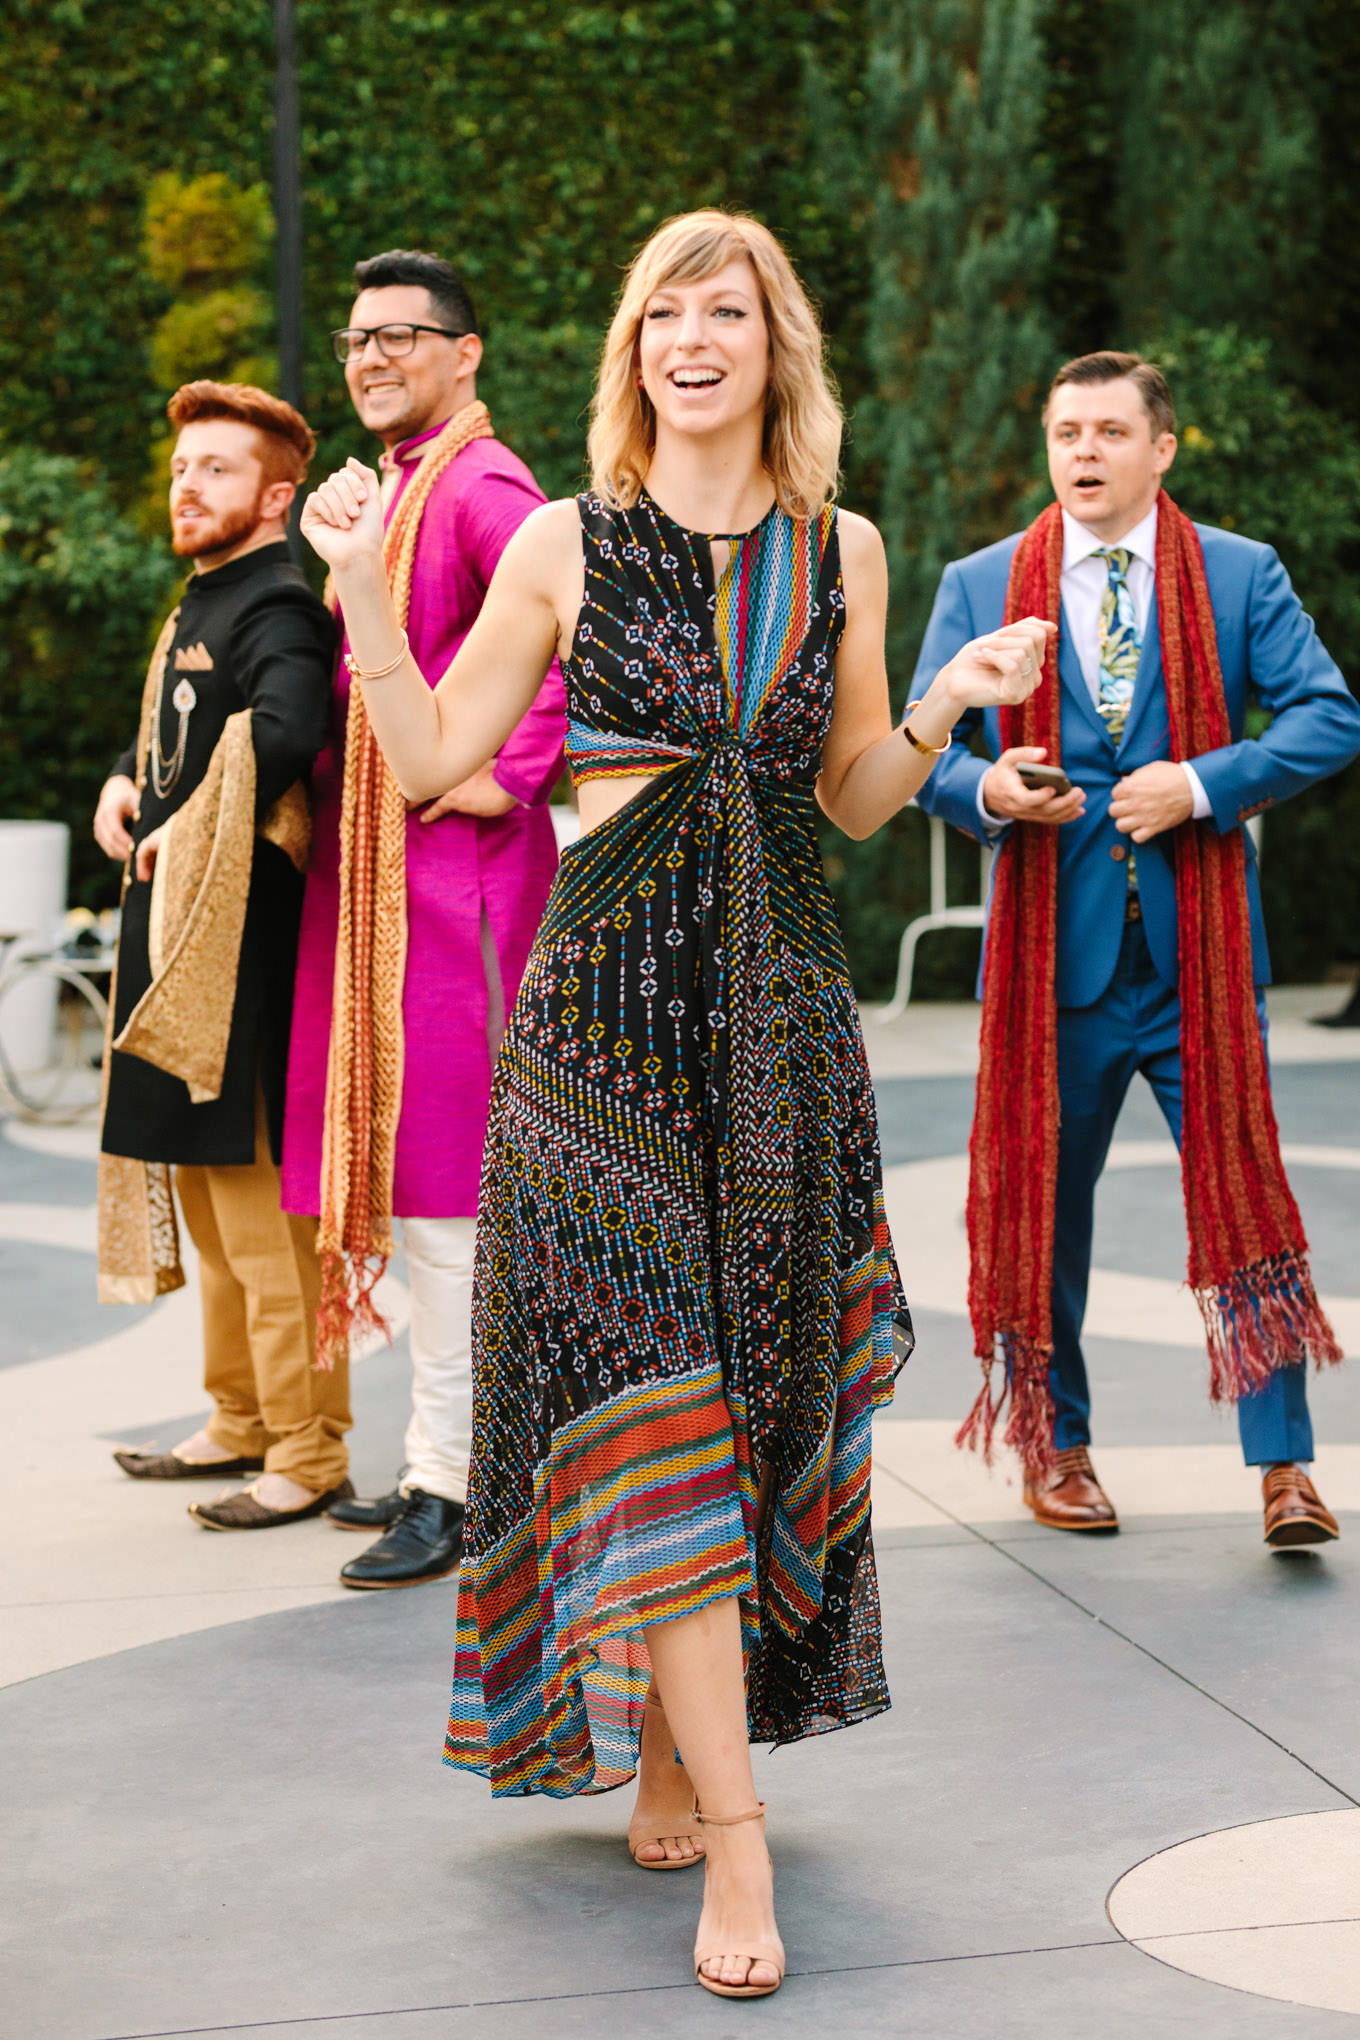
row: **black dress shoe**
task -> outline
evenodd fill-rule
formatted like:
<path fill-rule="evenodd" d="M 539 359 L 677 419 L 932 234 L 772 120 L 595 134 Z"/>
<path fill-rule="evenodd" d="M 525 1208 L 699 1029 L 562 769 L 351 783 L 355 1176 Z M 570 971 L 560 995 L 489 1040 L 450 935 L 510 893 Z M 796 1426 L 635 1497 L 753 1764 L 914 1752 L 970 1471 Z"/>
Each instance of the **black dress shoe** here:
<path fill-rule="evenodd" d="M 115 1450 L 112 1456 L 121 1469 L 132 1478 L 141 1480 L 226 1479 L 263 1472 L 264 1458 L 247 1456 L 207 1461 L 186 1461 L 173 1453 L 150 1454 L 129 1450 Z"/>
<path fill-rule="evenodd" d="M 338 1502 L 326 1512 L 328 1520 L 345 1529 L 370 1531 L 383 1530 L 390 1526 L 403 1511 L 407 1498 L 399 1486 L 389 1493 L 373 1499 L 356 1498 Z"/>
<path fill-rule="evenodd" d="M 443 1577 L 457 1570 L 462 1556 L 464 1506 L 413 1487 L 405 1498 L 403 1510 L 383 1537 L 361 1555 L 341 1568 L 340 1583 L 355 1589 L 385 1589 L 405 1587 Z"/>

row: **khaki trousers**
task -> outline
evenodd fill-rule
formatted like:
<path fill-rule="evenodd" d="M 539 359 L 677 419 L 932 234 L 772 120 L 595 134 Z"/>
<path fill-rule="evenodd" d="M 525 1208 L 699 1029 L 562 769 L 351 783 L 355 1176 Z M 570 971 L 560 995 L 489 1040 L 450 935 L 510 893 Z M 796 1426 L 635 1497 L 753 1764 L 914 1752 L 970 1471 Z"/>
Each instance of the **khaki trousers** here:
<path fill-rule="evenodd" d="M 282 1212 L 280 1174 L 271 1157 L 261 1095 L 256 1102 L 256 1161 L 249 1166 L 179 1166 L 175 1179 L 184 1219 L 200 1260 L 206 1388 L 216 1407 L 207 1427 L 212 1440 L 236 1456 L 263 1456 L 266 1468 L 315 1491 L 329 1491 L 346 1479 L 348 1460 L 345 1435 L 351 1424 L 347 1362 L 326 1373 L 315 1368 L 315 1328 L 320 1289 L 315 1220 Z"/>

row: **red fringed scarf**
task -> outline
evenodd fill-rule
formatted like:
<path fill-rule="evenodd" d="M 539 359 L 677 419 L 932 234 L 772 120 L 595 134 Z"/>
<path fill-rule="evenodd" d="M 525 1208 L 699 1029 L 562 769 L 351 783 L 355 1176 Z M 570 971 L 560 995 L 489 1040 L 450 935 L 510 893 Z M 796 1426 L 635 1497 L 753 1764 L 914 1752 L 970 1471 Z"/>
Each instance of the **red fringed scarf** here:
<path fill-rule="evenodd" d="M 1255 1003 L 1242 833 L 1186 821 L 1175 833 L 1184 1101 L 1182 1171 L 1189 1240 L 1188 1279 L 1204 1318 L 1211 1366 L 1210 1398 L 1231 1401 L 1259 1387 L 1281 1366 L 1343 1357 L 1314 1290 L 1303 1226 L 1283 1169 Z M 989 1452 L 1008 1391 L 1011 1399 L 1004 1437 L 1033 1476 L 1047 1471 L 1053 1455 L 1051 1290 L 1059 1112 L 1055 980 L 1058 831 L 1049 825 L 1014 824 L 997 861 L 987 940 L 979 1072 L 967 1216 L 971 1252 L 970 1311 L 985 1384 L 957 1440 Z M 1157 605 L 1173 760 L 1185 761 L 1232 742 L 1203 557 L 1195 528 L 1163 492 L 1157 522 Z M 1064 527 L 1055 503 L 1025 531 L 1012 561 L 1005 616 L 1059 619 Z M 1000 710 L 1002 746 L 1043 745 L 1052 764 L 1060 759 L 1060 689 L 1056 638 L 1046 655 L 1045 684 L 1019 709 Z M 992 1382 L 998 1360 L 1006 1372 L 998 1392 Z"/>

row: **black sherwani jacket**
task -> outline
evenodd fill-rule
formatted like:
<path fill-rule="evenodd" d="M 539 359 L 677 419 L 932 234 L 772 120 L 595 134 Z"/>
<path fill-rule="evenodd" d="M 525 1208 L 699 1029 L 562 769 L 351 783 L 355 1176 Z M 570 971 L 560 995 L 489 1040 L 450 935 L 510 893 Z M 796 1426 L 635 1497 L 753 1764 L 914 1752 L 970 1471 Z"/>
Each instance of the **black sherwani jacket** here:
<path fill-rule="evenodd" d="M 257 778 L 257 821 L 309 768 L 327 740 L 336 640 L 332 619 L 281 542 L 245 555 L 209 573 L 190 575 L 166 663 L 159 731 L 162 756 L 173 756 L 181 720 L 171 701 L 177 681 L 187 676 L 198 697 L 189 716 L 183 772 L 163 800 L 156 794 L 149 762 L 133 836 L 138 843 L 182 805 L 200 784 L 229 717 L 249 707 Z M 274 1159 L 281 1159 L 283 1107 L 297 945 L 304 881 L 282 849 L 256 836 L 231 1028 L 220 1096 L 194 1105 L 184 1082 L 125 1052 L 112 1053 L 102 1139 L 103 1151 L 145 1161 L 215 1166 L 253 1162 L 256 1071 L 262 1082 Z M 113 1033 L 119 1032 L 150 983 L 149 932 L 151 885 L 133 878 L 124 896 Z M 135 743 L 112 768 L 131 777 L 135 775 Z"/>

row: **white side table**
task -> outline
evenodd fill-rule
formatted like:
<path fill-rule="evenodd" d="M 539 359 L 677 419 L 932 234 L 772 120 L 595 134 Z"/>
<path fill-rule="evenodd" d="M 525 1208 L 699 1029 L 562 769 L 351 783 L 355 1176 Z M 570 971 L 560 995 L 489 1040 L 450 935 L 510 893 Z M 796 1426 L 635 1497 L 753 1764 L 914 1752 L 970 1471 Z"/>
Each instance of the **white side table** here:
<path fill-rule="evenodd" d="M 69 828 L 63 823 L 35 820 L 0 820 L 0 934 L 7 938 L 52 939 L 65 913 L 69 855 Z M 42 1070 L 50 1061 L 58 986 L 54 979 L 37 978 L 16 987 L 3 1005 L 4 1050 L 13 1069 L 23 1072 Z"/>

